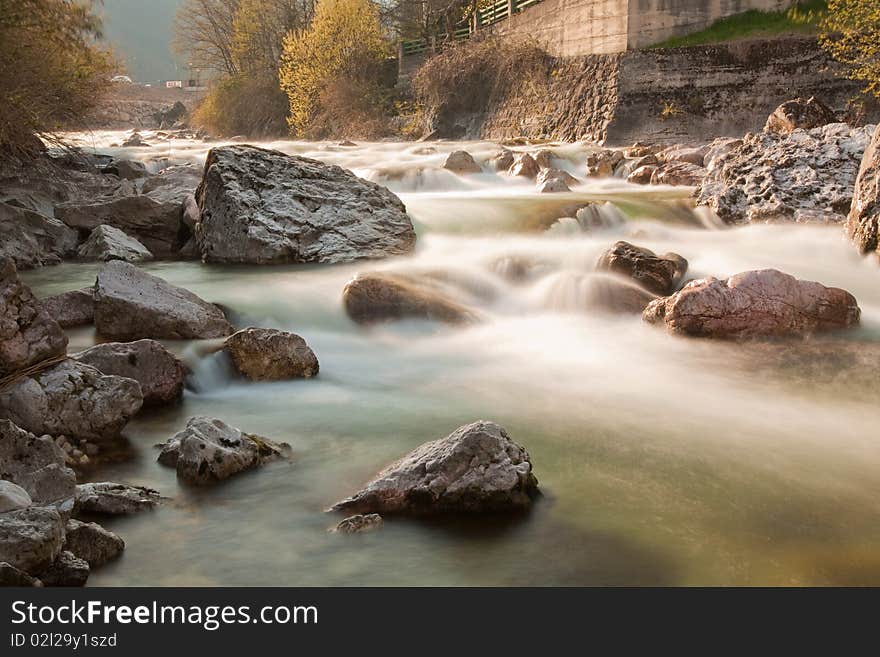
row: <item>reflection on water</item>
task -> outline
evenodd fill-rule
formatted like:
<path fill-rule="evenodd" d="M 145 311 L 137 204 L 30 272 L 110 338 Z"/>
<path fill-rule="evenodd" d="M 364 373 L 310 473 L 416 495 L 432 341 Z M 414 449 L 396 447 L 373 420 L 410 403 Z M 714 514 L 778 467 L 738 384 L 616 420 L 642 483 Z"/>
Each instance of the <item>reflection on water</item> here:
<path fill-rule="evenodd" d="M 376 144 L 355 148 L 284 142 L 271 146 L 332 161 L 389 184 L 401 193 L 421 233 L 416 254 L 409 258 L 331 267 L 220 267 L 186 263 L 154 263 L 148 269 L 209 299 L 233 307 L 250 324 L 285 328 L 303 335 L 321 359 L 321 375 L 314 381 L 250 385 L 231 380 L 223 360 L 189 343 L 169 345 L 197 365 L 192 387 L 182 406 L 137 418 L 126 430 L 135 458 L 107 466 L 96 477 L 153 486 L 175 500 L 157 512 L 106 523 L 127 540 L 123 559 L 93 573 L 92 585 L 246 585 L 839 584 L 880 583 L 880 453 L 876 440 L 880 414 L 876 374 L 880 358 L 880 290 L 877 267 L 856 257 L 836 227 L 761 226 L 719 231 L 686 209 L 686 190 L 633 190 L 618 182 L 586 185 L 563 197 L 548 199 L 533 193 L 531 185 L 488 173 L 464 180 L 438 168 L 453 145 Z M 662 252 L 675 251 L 691 261 L 690 276 L 720 275 L 767 266 L 852 291 L 863 309 L 863 327 L 841 339 L 808 347 L 744 346 L 674 339 L 634 318 L 587 312 L 571 299 L 601 251 L 619 238 Z M 492 518 L 439 521 L 390 520 L 381 532 L 347 538 L 325 532 L 337 521 L 322 510 L 350 493 L 384 465 L 419 444 L 478 418 L 494 419 L 530 451 L 545 496 L 531 515 L 513 522 Z M 156 465 L 154 445 L 177 432 L 192 414 L 212 414 L 252 432 L 291 443 L 295 457 L 202 491 L 179 486 L 172 471 Z M 340 306 L 340 291 L 354 273 L 375 268 L 437 276 L 465 303 L 477 306 L 487 321 L 463 330 L 415 322 L 365 329 L 350 323 Z M 628 220 L 588 231 L 540 229 L 586 200 L 611 201 Z M 92 283 L 96 266 L 70 264 L 25 275 L 41 296 Z M 184 142 L 138 151 L 140 159 L 200 160 L 208 144 Z M 561 164 L 580 174 L 586 147 L 560 146 Z M 492 144 L 472 144 L 467 149 L 485 160 L 498 150 Z M 72 349 L 92 343 L 92 331 L 72 332 Z M 511 266 L 529 275 L 510 277 Z"/>

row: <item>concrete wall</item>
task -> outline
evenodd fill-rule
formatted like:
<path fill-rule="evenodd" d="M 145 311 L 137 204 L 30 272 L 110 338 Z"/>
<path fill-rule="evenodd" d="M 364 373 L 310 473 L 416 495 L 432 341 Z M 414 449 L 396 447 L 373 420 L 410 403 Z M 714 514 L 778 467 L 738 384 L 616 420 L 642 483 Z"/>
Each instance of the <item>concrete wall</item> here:
<path fill-rule="evenodd" d="M 793 0 L 542 0 L 544 1 L 494 25 L 484 28 L 492 33 L 536 38 L 552 56 L 561 57 L 616 53 L 650 46 L 673 36 L 680 36 L 703 29 L 718 19 L 751 9 L 776 10 L 792 5 Z"/>

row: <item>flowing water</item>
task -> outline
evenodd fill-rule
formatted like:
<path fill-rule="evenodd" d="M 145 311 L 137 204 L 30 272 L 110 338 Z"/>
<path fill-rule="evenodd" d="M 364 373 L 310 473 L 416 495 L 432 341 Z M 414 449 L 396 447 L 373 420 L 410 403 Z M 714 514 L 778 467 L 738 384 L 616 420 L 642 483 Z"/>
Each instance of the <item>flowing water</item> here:
<path fill-rule="evenodd" d="M 245 323 L 289 329 L 305 337 L 321 361 L 317 380 L 264 384 L 236 382 L 218 356 L 201 357 L 195 344 L 168 344 L 187 358 L 196 370 L 182 406 L 138 417 L 125 429 L 132 456 L 92 474 L 93 478 L 152 486 L 174 500 L 157 511 L 105 523 L 127 540 L 123 558 L 93 573 L 91 585 L 576 585 L 843 584 L 880 583 L 880 388 L 876 385 L 880 348 L 880 272 L 843 241 L 841 228 L 791 225 L 723 229 L 689 207 L 688 190 L 635 188 L 619 181 L 590 182 L 566 195 L 537 195 L 531 183 L 487 173 L 462 179 L 440 168 L 445 153 L 461 144 L 369 144 L 356 147 L 280 142 L 268 146 L 333 162 L 388 186 L 403 198 L 418 230 L 418 248 L 410 258 L 336 266 L 237 267 L 155 262 L 146 269 L 240 313 Z M 830 343 L 792 348 L 752 346 L 673 338 L 631 316 L 604 315 L 583 307 L 584 288 L 598 254 L 619 238 L 688 258 L 692 278 L 769 267 L 852 291 L 863 309 L 862 327 Z M 339 519 L 322 510 L 353 492 L 383 466 L 419 444 L 479 418 L 496 420 L 529 450 L 544 496 L 527 517 L 437 520 L 390 519 L 379 533 L 347 537 L 326 532 Z M 194 414 L 217 416 L 243 429 L 291 444 L 295 456 L 204 490 L 179 485 L 172 470 L 157 465 L 155 444 L 172 436 Z M 365 329 L 350 322 L 340 304 L 341 289 L 356 272 L 376 269 L 441 276 L 452 293 L 481 312 L 484 322 L 465 329 L 411 321 Z M 176 141 L 145 149 L 106 148 L 120 135 L 98 134 L 83 139 L 103 151 L 141 158 L 154 170 L 173 162 L 202 162 L 210 143 Z M 25 278 L 41 296 L 93 283 L 96 265 L 68 264 L 28 273 Z M 607 228 L 586 231 L 575 218 L 549 225 L 593 200 Z M 587 152 L 584 145 L 557 145 L 558 164 L 579 176 Z M 496 144 L 464 144 L 479 160 L 498 150 Z M 72 350 L 94 342 L 91 330 L 71 333 Z"/>

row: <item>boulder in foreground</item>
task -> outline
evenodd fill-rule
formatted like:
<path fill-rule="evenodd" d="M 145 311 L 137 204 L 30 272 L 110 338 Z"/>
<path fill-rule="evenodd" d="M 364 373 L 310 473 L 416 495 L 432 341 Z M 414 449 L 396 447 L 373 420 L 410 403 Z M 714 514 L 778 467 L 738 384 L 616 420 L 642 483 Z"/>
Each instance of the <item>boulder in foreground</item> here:
<path fill-rule="evenodd" d="M 43 215 L 29 209 L 2 202 L 0 206 L 0 259 L 6 257 L 11 258 L 20 270 L 61 263 L 62 259 L 71 255 L 75 252 L 77 244 L 77 233 L 58 220 Z"/>
<path fill-rule="evenodd" d="M 114 261 L 109 263 L 99 272 L 95 286 L 95 327 L 101 336 L 122 341 L 136 340 L 144 338 L 167 339 L 203 339 L 224 337 L 232 333 L 232 328 L 220 308 L 203 300 L 191 292 L 151 275 L 129 263 Z"/>
<path fill-rule="evenodd" d="M 55 320 L 63 328 L 70 328 L 89 325 L 94 323 L 94 297 L 92 288 L 73 290 L 39 300 L 49 316 Z"/>
<path fill-rule="evenodd" d="M 7 420 L 0 420 L 0 479 L 10 482 L 24 490 L 32 502 L 41 505 L 54 505 L 66 508 L 75 495 L 76 478 L 74 472 L 66 466 L 65 455 L 61 448 L 48 436 L 37 436 L 20 428 Z"/>
<path fill-rule="evenodd" d="M 624 276 L 631 279 L 644 289 L 657 295 L 667 295 L 673 292 L 687 271 L 688 265 L 687 260 L 675 253 L 669 253 L 659 256 L 648 249 L 636 246 L 624 241 L 618 241 L 612 247 L 605 251 L 599 259 L 596 266 L 597 271 L 604 271 Z"/>
<path fill-rule="evenodd" d="M 849 328 L 859 324 L 860 310 L 854 297 L 843 289 L 826 287 L 816 282 L 803 281 L 773 269 L 743 272 L 724 280 L 710 278 L 693 281 L 673 295 L 652 301 L 643 313 L 644 320 L 650 323 L 665 325 L 670 333 L 690 336 L 735 339 L 800 336 L 826 331 Z"/>
<path fill-rule="evenodd" d="M 405 254 L 413 250 L 416 238 L 412 223 L 398 197 L 383 187 L 359 178 L 347 170 L 310 159 L 245 145 L 214 148 L 208 154 L 202 182 L 196 194 L 201 215 L 194 234 L 203 260 L 211 262 L 270 264 L 319 262 L 335 263 Z"/>
<path fill-rule="evenodd" d="M 254 381 L 275 381 L 302 378 L 310 378 L 316 376 L 319 370 L 318 359 L 303 338 L 295 334 L 274 329 L 248 328 L 237 332 L 228 338 L 224 345 L 224 350 L 229 356 L 236 370 L 247 379 Z"/>
<path fill-rule="evenodd" d="M 74 514 L 79 517 L 86 515 L 107 515 L 111 516 L 128 515 L 153 509 L 161 503 L 162 498 L 158 492 L 149 488 L 109 482 L 79 484 L 76 488 Z"/>
<path fill-rule="evenodd" d="M 147 248 L 137 240 L 131 237 L 121 230 L 112 226 L 100 225 L 93 230 L 86 241 L 78 249 L 78 257 L 82 259 L 106 262 L 112 260 L 121 260 L 129 262 L 139 262 L 152 260 L 153 256 Z"/>
<path fill-rule="evenodd" d="M 875 132 L 871 142 L 865 152 L 857 178 L 853 200 L 846 223 L 846 232 L 861 254 L 880 252 L 880 127 Z"/>
<path fill-rule="evenodd" d="M 769 117 L 765 125 L 765 131 L 784 135 L 789 134 L 798 128 L 808 130 L 823 126 L 837 121 L 834 112 L 823 103 L 814 97 L 806 99 L 799 98 L 782 103 Z"/>
<path fill-rule="evenodd" d="M 424 444 L 385 469 L 355 495 L 334 505 L 331 510 L 364 514 L 413 514 L 420 515 L 461 512 L 493 512 L 520 511 L 529 508 L 538 491 L 529 456 L 525 449 L 513 442 L 503 428 L 493 422 L 480 421 L 461 427 L 445 438 Z"/>

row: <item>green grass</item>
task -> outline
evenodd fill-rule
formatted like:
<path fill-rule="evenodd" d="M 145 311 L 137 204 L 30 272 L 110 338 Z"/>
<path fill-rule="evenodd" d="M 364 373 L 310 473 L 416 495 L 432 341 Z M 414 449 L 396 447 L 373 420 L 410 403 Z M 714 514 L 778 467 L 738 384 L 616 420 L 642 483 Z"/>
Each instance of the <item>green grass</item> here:
<path fill-rule="evenodd" d="M 826 0 L 805 0 L 786 10 L 771 12 L 752 10 L 718 20 L 702 31 L 680 37 L 673 37 L 651 47 L 655 48 L 670 48 L 713 44 L 747 38 L 766 37 L 787 34 L 816 34 L 818 22 L 826 10 Z"/>

